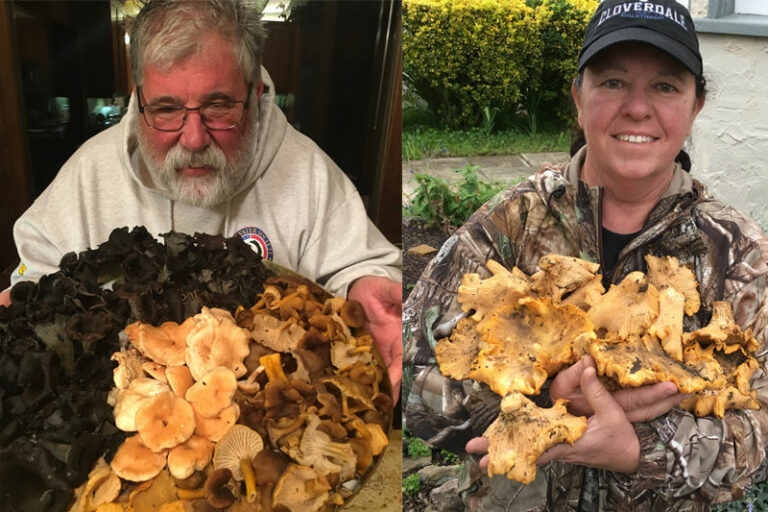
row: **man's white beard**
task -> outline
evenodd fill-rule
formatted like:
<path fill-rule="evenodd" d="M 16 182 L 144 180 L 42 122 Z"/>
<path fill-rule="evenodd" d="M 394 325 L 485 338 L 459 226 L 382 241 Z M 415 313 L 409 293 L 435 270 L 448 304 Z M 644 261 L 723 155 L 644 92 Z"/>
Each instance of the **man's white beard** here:
<path fill-rule="evenodd" d="M 184 147 L 178 142 L 168 151 L 162 163 L 158 163 L 159 158 L 154 155 L 141 129 L 139 129 L 140 139 L 139 150 L 154 181 L 165 187 L 169 199 L 197 207 L 212 207 L 232 197 L 243 182 L 251 163 L 256 143 L 247 133 L 243 140 L 243 146 L 233 153 L 229 159 L 221 148 L 213 141 L 202 151 L 194 152 Z M 187 167 L 207 167 L 210 171 L 201 177 L 186 176 L 180 173 L 176 169 Z"/>

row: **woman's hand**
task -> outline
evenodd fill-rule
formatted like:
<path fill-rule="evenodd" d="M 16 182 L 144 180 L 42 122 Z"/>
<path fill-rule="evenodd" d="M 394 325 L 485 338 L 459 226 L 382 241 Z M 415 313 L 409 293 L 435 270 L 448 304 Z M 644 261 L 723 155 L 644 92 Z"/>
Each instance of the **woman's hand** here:
<path fill-rule="evenodd" d="M 556 445 L 546 452 L 538 459 L 537 464 L 542 465 L 554 460 L 599 468 L 615 472 L 632 473 L 636 472 L 639 464 L 640 447 L 638 438 L 623 408 L 599 380 L 594 368 L 586 366 L 580 374 L 580 387 L 589 406 L 594 412 L 588 419 L 588 427 L 582 436 L 571 446 L 567 444 Z"/>
<path fill-rule="evenodd" d="M 560 373 L 550 387 L 551 399 L 566 398 L 573 400 L 571 410 L 574 414 L 589 415 L 587 431 L 572 445 L 562 444 L 554 446 L 540 457 L 536 464 L 542 465 L 554 460 L 595 467 L 617 472 L 634 473 L 639 465 L 639 442 L 631 423 L 650 420 L 664 414 L 688 396 L 677 392 L 676 386 L 672 383 L 660 383 L 639 388 L 620 390 L 612 394 L 602 385 L 597 376 L 593 360 L 586 355 L 583 359 Z M 469 441 L 466 446 L 467 453 L 479 454 L 487 452 L 489 443 L 486 438 L 479 437 Z M 489 460 L 486 454 L 480 461 L 480 467 L 486 468 Z"/>
<path fill-rule="evenodd" d="M 614 400 L 621 406 L 630 422 L 641 422 L 648 421 L 666 413 L 677 404 L 690 396 L 678 393 L 676 385 L 671 382 L 662 382 L 636 388 L 617 390 L 611 394 Z M 553 402 L 558 399 L 566 399 L 570 401 L 568 409 L 572 414 L 580 416 L 590 416 L 594 413 L 593 409 L 582 390 L 581 383 L 582 373 L 588 368 L 595 368 L 594 360 L 586 354 L 579 361 L 557 375 L 550 385 L 550 396 Z"/>

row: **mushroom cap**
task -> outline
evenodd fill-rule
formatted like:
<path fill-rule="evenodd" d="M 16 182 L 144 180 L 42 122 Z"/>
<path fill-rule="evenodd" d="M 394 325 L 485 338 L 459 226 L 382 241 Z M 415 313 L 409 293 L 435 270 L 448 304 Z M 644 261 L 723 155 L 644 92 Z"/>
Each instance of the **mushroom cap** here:
<path fill-rule="evenodd" d="M 373 455 L 380 455 L 389 444 L 389 440 L 383 429 L 379 424 L 371 423 L 365 423 L 365 428 L 370 432 L 371 448 Z"/>
<path fill-rule="evenodd" d="M 529 394 L 536 394 L 548 376 L 553 374 L 574 360 L 574 341 L 583 335 L 592 331 L 592 324 L 584 312 L 572 305 L 555 305 L 550 298 L 523 298 L 513 305 L 502 305 L 490 312 L 477 326 L 477 331 L 482 335 L 485 345 L 480 351 L 473 364 L 469 377 L 486 383 L 496 392 L 504 396 L 513 390 Z"/>
<path fill-rule="evenodd" d="M 113 380 L 116 387 L 122 389 L 127 388 L 131 381 L 144 376 L 142 365 L 144 361 L 137 349 L 133 348 L 121 350 L 112 354 L 111 359 L 118 362 L 118 366 L 113 371 Z"/>
<path fill-rule="evenodd" d="M 156 327 L 149 324 L 140 322 L 126 328 L 126 332 L 134 346 L 145 356 L 153 361 L 166 366 L 176 366 L 184 364 L 187 345 L 186 338 L 194 326 L 193 318 L 188 318 L 184 323 L 168 322 Z"/>
<path fill-rule="evenodd" d="M 135 421 L 138 432 L 144 445 L 157 452 L 173 447 L 189 439 L 195 431 L 195 418 L 193 408 L 187 401 L 170 391 L 165 391 L 148 399 L 136 413 Z"/>
<path fill-rule="evenodd" d="M 685 300 L 684 296 L 672 287 L 667 287 L 660 290 L 659 303 L 659 314 L 655 321 L 648 329 L 648 334 L 656 337 L 661 343 L 665 351 L 674 359 L 678 361 L 683 361 L 682 348 L 682 341 L 684 306 Z"/>
<path fill-rule="evenodd" d="M 566 409 L 567 400 L 558 399 L 551 409 L 539 408 L 530 400 L 518 392 L 513 392 L 502 400 L 501 413 L 483 434 L 489 441 L 488 458 L 489 456 L 488 477 L 498 474 L 506 474 L 508 478 L 527 484 L 534 480 L 536 473 L 536 460 L 547 450 L 557 444 L 566 442 L 572 445 L 587 430 L 587 418 L 570 415 Z"/>
<path fill-rule="evenodd" d="M 511 270 L 507 270 L 504 266 L 493 260 L 488 260 L 485 267 L 491 272 L 492 276 L 485 279 L 481 278 L 479 274 L 471 273 L 464 274 L 458 289 L 457 299 L 463 311 L 468 312 L 474 310 L 472 317 L 475 321 L 480 321 L 490 311 L 501 304 L 512 304 L 530 292 L 530 282 L 526 275 L 516 267 Z"/>
<path fill-rule="evenodd" d="M 175 446 L 169 450 L 167 458 L 168 469 L 173 477 L 180 479 L 185 479 L 192 475 L 196 470 L 203 470 L 210 462 L 213 454 L 214 444 L 206 438 L 196 435 L 192 435 L 187 441 Z"/>
<path fill-rule="evenodd" d="M 297 347 L 299 342 L 306 333 L 305 329 L 296 323 L 295 320 L 282 320 L 267 314 L 258 314 L 254 316 L 250 334 L 255 341 L 269 348 L 278 352 L 289 352 Z"/>
<path fill-rule="evenodd" d="M 110 464 L 113 471 L 122 479 L 137 482 L 143 482 L 151 479 L 160 473 L 166 464 L 166 451 L 156 452 L 145 446 L 138 435 L 135 435 L 126 439 L 118 449 Z"/>
<path fill-rule="evenodd" d="M 260 486 L 268 484 L 274 486 L 278 481 L 281 475 L 290 462 L 290 459 L 282 453 L 273 451 L 268 449 L 263 449 L 252 460 L 253 466 L 259 470 L 255 472 L 255 481 L 256 485 Z"/>
<path fill-rule="evenodd" d="M 240 469 L 240 460 L 245 459 L 251 461 L 264 447 L 262 438 L 256 431 L 244 425 L 237 424 L 232 427 L 216 445 L 213 458 L 213 464 L 215 469 L 228 469 L 232 472 L 232 476 L 235 480 L 242 481 L 244 477 Z"/>
<path fill-rule="evenodd" d="M 188 389 L 194 384 L 194 380 L 190 371 L 186 365 L 180 365 L 182 366 L 168 367 L 166 369 L 166 377 L 171 390 L 179 396 L 184 397 Z"/>
<path fill-rule="evenodd" d="M 273 494 L 273 508 L 281 505 L 293 511 L 314 512 L 321 508 L 329 496 L 330 486 L 325 478 L 310 467 L 289 464 L 275 487 Z"/>
<path fill-rule="evenodd" d="M 678 259 L 672 256 L 658 257 L 649 254 L 644 257 L 647 264 L 647 272 L 650 283 L 654 285 L 658 290 L 667 287 L 671 287 L 675 289 L 685 297 L 685 302 L 684 311 L 686 315 L 694 315 L 700 308 L 700 296 L 697 288 L 698 284 L 694 274 L 689 268 L 680 265 Z"/>
<path fill-rule="evenodd" d="M 195 326 L 187 338 L 186 362 L 194 379 L 199 380 L 207 373 L 216 367 L 224 366 L 232 370 L 236 377 L 242 377 L 247 371 L 243 360 L 250 354 L 250 336 L 246 330 L 237 326 L 231 314 L 225 310 L 203 307 L 201 313 L 194 316 Z"/>
<path fill-rule="evenodd" d="M 121 430 L 125 432 L 133 432 L 137 430 L 135 422 L 136 412 L 142 407 L 144 402 L 150 398 L 127 389 L 122 389 L 118 392 L 116 401 L 113 409 L 113 413 L 115 421 L 115 425 Z"/>
<path fill-rule="evenodd" d="M 192 405 L 198 415 L 208 418 L 214 418 L 225 408 L 231 405 L 237 388 L 237 381 L 233 371 L 225 367 L 217 367 L 210 371 L 188 389 L 185 395 L 186 400 Z"/>
<path fill-rule="evenodd" d="M 240 409 L 236 402 L 225 408 L 214 418 L 205 418 L 195 413 L 196 424 L 195 433 L 208 439 L 213 442 L 219 442 L 224 435 L 236 424 L 240 415 Z"/>
<path fill-rule="evenodd" d="M 595 330 L 604 329 L 609 333 L 618 333 L 619 337 L 625 339 L 632 335 L 642 335 L 658 315 L 659 307 L 659 292 L 649 281 L 646 275 L 641 272 L 632 272 L 625 277 L 619 285 L 611 285 L 610 289 L 589 309 L 588 314 L 594 325 Z"/>
<path fill-rule="evenodd" d="M 756 351 L 759 346 L 750 329 L 743 331 L 735 322 L 731 304 L 726 301 L 715 301 L 711 304 L 713 309 L 711 319 L 708 325 L 695 331 L 683 335 L 683 340 L 686 345 L 696 342 L 703 345 L 713 344 L 719 349 L 733 345 L 740 345 L 750 352 Z"/>
<path fill-rule="evenodd" d="M 159 363 L 154 362 L 150 361 L 147 361 L 142 364 L 142 370 L 148 375 L 154 379 L 167 384 L 166 367 Z"/>
<path fill-rule="evenodd" d="M 748 409 L 756 410 L 760 409 L 760 404 L 757 400 L 756 391 L 743 392 L 735 386 L 729 385 L 722 389 L 706 390 L 696 393 L 690 398 L 677 405 L 681 408 L 692 412 L 697 416 L 702 417 L 710 414 L 718 418 L 723 418 L 725 410 L 735 409 L 739 410 Z"/>
<path fill-rule="evenodd" d="M 646 336 L 642 338 L 635 337 L 615 343 L 597 339 L 589 345 L 589 352 L 595 361 L 598 373 L 613 378 L 623 387 L 634 387 L 666 381 L 673 381 L 681 393 L 694 393 L 698 391 L 720 387 L 726 382 L 720 374 L 710 372 L 701 364 L 682 364 L 668 356 L 654 339 Z"/>
<path fill-rule="evenodd" d="M 476 330 L 477 322 L 468 316 L 460 320 L 449 338 L 444 338 L 438 341 L 435 347 L 435 355 L 442 374 L 452 379 L 461 380 L 469 378 L 473 363 L 480 351 L 482 337 Z"/>
<path fill-rule="evenodd" d="M 338 313 L 341 318 L 348 327 L 355 328 L 363 327 L 367 319 L 364 308 L 361 303 L 355 300 L 351 300 L 347 299 L 340 309 Z"/>
<path fill-rule="evenodd" d="M 586 302 L 587 297 L 595 299 L 595 291 L 599 288 L 598 295 L 604 292 L 601 282 L 601 276 L 595 275 L 599 268 L 599 264 L 587 261 L 579 258 L 554 254 L 548 254 L 539 259 L 538 265 L 543 273 L 537 274 L 535 279 L 531 277 L 531 289 L 540 296 L 551 298 L 556 305 L 561 302 L 565 294 L 578 294 L 570 302 L 580 306 L 580 302 Z"/>

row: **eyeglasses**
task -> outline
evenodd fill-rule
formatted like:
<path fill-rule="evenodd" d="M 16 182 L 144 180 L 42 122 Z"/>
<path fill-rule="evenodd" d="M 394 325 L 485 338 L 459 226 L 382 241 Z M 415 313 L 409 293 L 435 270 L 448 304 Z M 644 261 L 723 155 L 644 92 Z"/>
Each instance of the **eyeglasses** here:
<path fill-rule="evenodd" d="M 245 111 L 249 108 L 250 96 L 252 85 L 248 83 L 246 101 L 239 101 L 218 99 L 193 108 L 177 105 L 143 105 L 141 99 L 142 94 L 141 86 L 137 86 L 138 108 L 147 125 L 156 130 L 168 132 L 178 131 L 182 128 L 190 111 L 199 111 L 202 123 L 210 130 L 227 130 L 235 127 L 243 120 Z M 259 92 L 260 96 L 262 86 L 260 85 Z"/>

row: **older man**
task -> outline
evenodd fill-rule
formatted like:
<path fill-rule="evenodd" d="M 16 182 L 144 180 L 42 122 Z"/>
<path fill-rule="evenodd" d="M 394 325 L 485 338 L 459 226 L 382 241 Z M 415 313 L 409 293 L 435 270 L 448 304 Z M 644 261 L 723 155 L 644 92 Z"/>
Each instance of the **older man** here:
<path fill-rule="evenodd" d="M 135 89 L 124 121 L 87 141 L 64 165 L 54 181 L 15 224 L 14 234 L 21 263 L 11 280 L 36 279 L 55 270 L 63 254 L 97 246 L 115 227 L 142 225 L 156 235 L 170 230 L 244 236 L 263 257 L 299 272 L 333 292 L 361 302 L 369 318 L 369 327 L 387 362 L 393 382 L 400 383 L 400 254 L 369 221 L 357 190 L 335 164 L 313 142 L 293 129 L 275 104 L 273 83 L 259 62 L 265 36 L 259 13 L 238 0 L 183 1 L 153 0 L 140 11 L 132 31 L 131 57 Z M 0 297 L 0 305 L 10 300 L 6 291 Z"/>

